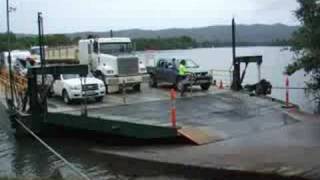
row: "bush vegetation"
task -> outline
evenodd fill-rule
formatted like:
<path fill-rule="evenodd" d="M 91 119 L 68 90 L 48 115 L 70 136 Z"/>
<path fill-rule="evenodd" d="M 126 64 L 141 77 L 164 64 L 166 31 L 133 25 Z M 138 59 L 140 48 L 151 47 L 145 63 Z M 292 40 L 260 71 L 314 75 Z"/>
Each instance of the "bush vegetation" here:
<path fill-rule="evenodd" d="M 291 42 L 292 48 L 296 55 L 295 61 L 287 67 L 286 72 L 290 75 L 294 73 L 299 70 L 303 69 L 306 73 L 310 75 L 310 80 L 306 84 L 308 88 L 307 92 L 311 94 L 315 97 L 315 100 L 318 104 L 318 109 L 320 113 L 320 0 L 298 0 L 299 5 L 300 5 L 299 9 L 295 11 L 295 15 L 302 25 L 293 35 Z"/>

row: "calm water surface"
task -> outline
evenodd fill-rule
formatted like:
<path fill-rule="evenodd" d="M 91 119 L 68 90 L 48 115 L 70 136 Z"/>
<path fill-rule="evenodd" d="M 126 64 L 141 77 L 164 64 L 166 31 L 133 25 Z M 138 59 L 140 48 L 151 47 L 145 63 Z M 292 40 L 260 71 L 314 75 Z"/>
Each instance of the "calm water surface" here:
<path fill-rule="evenodd" d="M 242 47 L 237 49 L 237 56 L 263 55 L 263 62 L 261 70 L 262 78 L 266 79 L 272 83 L 273 87 L 285 87 L 285 77 L 283 73 L 287 65 L 292 62 L 294 58 L 294 54 L 285 47 Z M 145 59 L 156 58 L 170 58 L 175 57 L 186 58 L 190 58 L 196 61 L 200 65 L 208 69 L 212 69 L 229 70 L 232 64 L 232 48 L 205 48 L 203 49 L 177 50 L 163 51 L 141 52 L 140 57 L 152 64 L 152 61 Z M 311 98 L 307 97 L 304 90 L 298 89 L 300 90 L 290 90 L 290 101 L 300 106 L 305 111 L 313 113 L 315 110 L 315 106 Z M 289 78 L 291 87 L 305 87 L 306 78 L 304 72 L 300 71 Z M 258 79 L 257 72 L 257 68 L 256 64 L 249 64 L 244 82 L 244 84 L 249 83 L 256 83 Z M 274 89 L 271 96 L 285 101 L 285 90 L 281 89 Z"/>

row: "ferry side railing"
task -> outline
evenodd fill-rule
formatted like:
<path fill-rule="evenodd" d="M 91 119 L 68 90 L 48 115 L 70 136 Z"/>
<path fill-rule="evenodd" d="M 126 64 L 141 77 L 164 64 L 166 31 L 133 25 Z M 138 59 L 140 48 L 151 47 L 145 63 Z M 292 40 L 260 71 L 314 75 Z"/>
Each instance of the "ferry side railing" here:
<path fill-rule="evenodd" d="M 56 151 L 38 136 L 21 121 L 17 118 L 15 118 L 15 121 L 19 124 L 30 134 L 46 148 L 61 160 L 73 171 L 81 177 L 81 179 L 90 180 L 90 178 L 83 172 Z M 15 97 L 16 102 L 15 102 L 17 106 L 21 105 L 22 96 L 26 92 L 27 88 L 27 78 L 22 75 L 15 73 L 14 75 L 14 79 L 15 93 L 16 99 Z M 7 96 L 9 86 L 10 88 L 9 75 L 8 70 L 5 68 L 0 68 L 0 93 L 5 93 L 6 98 Z M 20 98 L 17 98 L 17 96 L 21 96 Z"/>
<path fill-rule="evenodd" d="M 211 69 L 210 68 L 209 73 L 213 78 L 213 82 L 211 82 L 215 85 L 219 85 L 221 81 L 223 84 L 223 86 L 230 87 L 232 82 L 232 77 L 233 71 L 231 70 L 214 69 Z"/>
<path fill-rule="evenodd" d="M 14 81 L 17 92 L 20 93 L 25 92 L 27 88 L 27 78 L 21 75 L 14 73 Z M 8 86 L 9 86 L 9 76 L 8 72 L 4 69 L 1 69 L 0 72 L 0 85 L 3 89 L 4 88 Z"/>
<path fill-rule="evenodd" d="M 27 78 L 22 75 L 16 74 L 18 73 L 13 73 L 13 83 L 14 90 L 15 102 L 14 102 L 16 107 L 22 107 L 23 96 L 24 96 L 27 89 Z M 9 74 L 7 69 L 5 68 L 1 68 L 0 71 L 0 90 L 2 94 L 2 96 L 7 97 L 8 97 L 8 94 L 7 94 L 10 87 Z"/>

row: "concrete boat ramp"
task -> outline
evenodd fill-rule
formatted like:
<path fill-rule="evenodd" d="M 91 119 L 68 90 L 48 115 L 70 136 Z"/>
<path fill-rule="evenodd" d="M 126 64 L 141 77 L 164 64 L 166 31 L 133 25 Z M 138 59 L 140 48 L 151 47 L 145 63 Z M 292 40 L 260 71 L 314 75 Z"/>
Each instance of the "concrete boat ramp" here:
<path fill-rule="evenodd" d="M 178 98 L 176 103 L 177 113 L 177 125 L 186 129 L 190 127 L 199 129 L 210 137 L 210 142 L 197 146 L 191 144 L 159 145 L 154 144 L 141 146 L 122 146 L 98 145 L 94 147 L 90 147 L 90 151 L 109 157 L 112 156 L 125 164 L 131 162 L 144 162 L 161 165 L 162 170 L 164 165 L 169 168 L 181 166 L 184 174 L 192 173 L 192 169 L 200 169 L 204 174 L 208 173 L 206 177 L 220 177 L 216 175 L 223 173 L 222 179 L 236 179 L 234 173 L 244 174 L 245 179 L 255 179 L 260 176 L 254 173 L 263 173 L 266 179 L 282 179 L 276 175 L 288 177 L 294 176 L 313 179 L 320 179 L 320 116 L 307 115 L 296 110 L 288 110 L 282 109 L 279 103 L 267 98 L 252 97 L 243 93 L 237 93 L 226 90 L 213 89 L 208 92 L 203 92 L 194 88 L 192 96 L 189 91 L 187 98 Z M 106 96 L 104 103 L 98 104 L 93 103 L 88 105 L 89 115 L 107 117 L 125 121 L 133 121 L 139 123 L 149 123 L 164 126 L 170 126 L 170 96 L 168 88 L 158 89 L 150 89 L 144 86 L 143 93 L 129 93 L 126 100 L 127 104 L 123 105 L 122 94 L 110 95 Z M 63 111 L 67 114 L 77 114 L 82 105 L 77 104 L 70 106 L 64 106 L 61 99 L 51 99 L 49 111 Z M 229 176 L 225 171 L 230 172 Z"/>

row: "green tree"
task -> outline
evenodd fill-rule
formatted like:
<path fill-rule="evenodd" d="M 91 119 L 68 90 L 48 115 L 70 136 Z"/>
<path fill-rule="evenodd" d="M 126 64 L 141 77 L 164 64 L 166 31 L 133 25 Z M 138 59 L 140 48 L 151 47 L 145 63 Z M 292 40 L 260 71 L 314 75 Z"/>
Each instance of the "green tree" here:
<path fill-rule="evenodd" d="M 302 25 L 293 35 L 291 42 L 292 46 L 292 51 L 296 52 L 296 57 L 294 62 L 287 67 L 286 72 L 290 75 L 301 69 L 304 69 L 306 73 L 310 75 L 310 80 L 306 84 L 308 89 L 307 92 L 315 97 L 315 99 L 318 104 L 318 110 L 320 110 L 320 0 L 297 0 L 300 6 L 298 10 L 295 11 L 295 15 Z"/>
<path fill-rule="evenodd" d="M 45 38 L 45 44 L 49 46 L 56 46 L 71 45 L 73 43 L 72 40 L 65 35 L 63 34 L 54 34 L 52 35 L 46 35 Z"/>
<path fill-rule="evenodd" d="M 8 49 L 7 41 L 7 37 L 8 37 L 6 33 L 2 34 L 0 34 L 0 52 L 3 51 L 7 51 Z M 16 34 L 11 33 L 9 34 L 11 43 L 10 45 L 11 47 L 9 48 L 14 49 L 16 49 L 20 47 L 20 44 L 17 43 L 17 39 L 15 35 Z"/>

